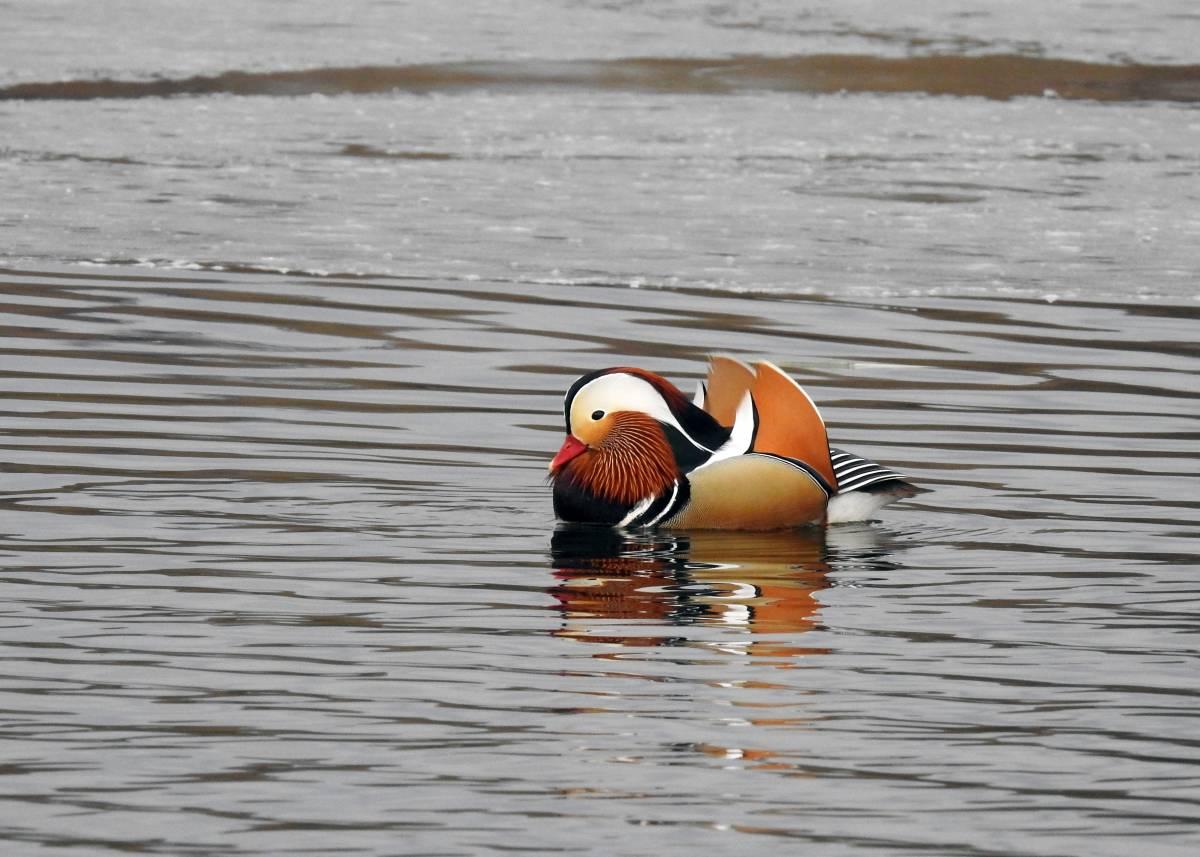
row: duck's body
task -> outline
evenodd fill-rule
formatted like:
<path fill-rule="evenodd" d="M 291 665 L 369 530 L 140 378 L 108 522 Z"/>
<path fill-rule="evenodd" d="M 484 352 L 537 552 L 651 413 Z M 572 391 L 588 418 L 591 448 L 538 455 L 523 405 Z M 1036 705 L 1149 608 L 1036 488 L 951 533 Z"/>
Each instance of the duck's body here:
<path fill-rule="evenodd" d="M 563 520 L 633 527 L 763 530 L 864 519 L 887 503 L 918 492 L 898 474 L 869 461 L 829 447 L 824 423 L 814 404 L 795 382 L 770 362 L 750 367 L 727 357 L 713 358 L 708 377 L 693 402 L 663 377 L 638 369 L 619 367 L 583 375 L 571 386 L 564 401 L 568 437 L 550 465 L 556 516 Z"/>

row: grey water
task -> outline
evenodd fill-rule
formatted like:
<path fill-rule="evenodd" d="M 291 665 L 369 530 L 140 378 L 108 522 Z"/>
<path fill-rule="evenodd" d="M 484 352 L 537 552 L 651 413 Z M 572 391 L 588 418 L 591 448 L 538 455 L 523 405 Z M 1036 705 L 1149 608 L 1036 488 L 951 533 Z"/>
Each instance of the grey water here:
<path fill-rule="evenodd" d="M 1200 97 L 1195 52 L 1200 22 L 1190 3 L 840 4 L 637 2 L 98 4 L 69 1 L 0 4 L 0 835 L 6 854 L 365 855 L 811 853 L 826 855 L 1193 855 L 1200 846 L 1200 446 Z M 611 365 L 642 365 L 690 388 L 713 352 L 775 361 L 795 375 L 821 407 L 835 444 L 882 461 L 929 490 L 862 524 L 772 534 L 578 531 L 555 526 L 544 467 L 562 439 L 561 395 L 577 374 Z"/>

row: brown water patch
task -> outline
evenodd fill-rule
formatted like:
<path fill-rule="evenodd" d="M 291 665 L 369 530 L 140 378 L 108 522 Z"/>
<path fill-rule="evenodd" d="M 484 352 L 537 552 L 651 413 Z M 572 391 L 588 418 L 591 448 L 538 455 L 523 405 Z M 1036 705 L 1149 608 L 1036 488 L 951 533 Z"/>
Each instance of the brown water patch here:
<path fill-rule="evenodd" d="M 263 72 L 230 71 L 215 75 L 149 80 L 72 80 L 26 83 L 0 88 L 0 99 L 62 100 L 113 99 L 219 94 L 280 96 L 358 94 L 394 91 L 424 93 L 490 89 L 507 90 L 556 89 L 688 94 L 729 94 L 746 91 L 922 93 L 1004 99 L 1051 94 L 1064 98 L 1109 101 L 1165 100 L 1190 102 L 1200 100 L 1200 66 L 1103 63 L 1012 55 L 887 57 L 825 54 L 808 56 L 704 58 L 641 58 L 606 60 L 458 62 L 454 63 L 390 66 L 331 67 Z"/>

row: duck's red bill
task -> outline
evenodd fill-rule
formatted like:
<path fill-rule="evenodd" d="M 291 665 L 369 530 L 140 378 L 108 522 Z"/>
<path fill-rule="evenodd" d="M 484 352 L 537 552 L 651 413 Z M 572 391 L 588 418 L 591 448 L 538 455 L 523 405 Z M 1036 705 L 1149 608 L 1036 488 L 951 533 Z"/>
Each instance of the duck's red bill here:
<path fill-rule="evenodd" d="M 568 435 L 560 449 L 548 466 L 551 473 L 557 472 L 560 468 L 573 459 L 587 450 L 587 446 L 572 435 Z"/>

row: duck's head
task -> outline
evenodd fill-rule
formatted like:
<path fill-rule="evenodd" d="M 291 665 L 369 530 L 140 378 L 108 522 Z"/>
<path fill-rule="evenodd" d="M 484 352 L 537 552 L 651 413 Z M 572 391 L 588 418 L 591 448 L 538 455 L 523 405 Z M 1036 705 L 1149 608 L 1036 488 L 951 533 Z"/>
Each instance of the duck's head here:
<path fill-rule="evenodd" d="M 564 520 L 616 524 L 639 502 L 671 490 L 676 481 L 700 464 L 728 437 L 729 431 L 689 401 L 679 389 L 662 377 L 638 368 L 618 367 L 586 374 L 574 382 L 563 399 L 567 437 L 548 467 L 554 484 L 555 513 Z"/>

